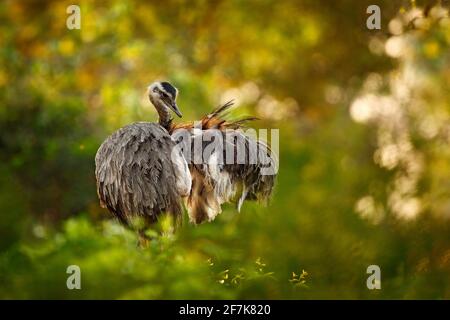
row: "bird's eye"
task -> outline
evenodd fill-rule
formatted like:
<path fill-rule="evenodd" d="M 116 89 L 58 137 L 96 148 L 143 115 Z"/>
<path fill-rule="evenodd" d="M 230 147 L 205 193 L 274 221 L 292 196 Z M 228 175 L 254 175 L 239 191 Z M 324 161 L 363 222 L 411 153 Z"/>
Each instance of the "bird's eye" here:
<path fill-rule="evenodd" d="M 155 91 L 155 93 L 159 90 L 155 87 L 153 90 L 154 93 Z"/>

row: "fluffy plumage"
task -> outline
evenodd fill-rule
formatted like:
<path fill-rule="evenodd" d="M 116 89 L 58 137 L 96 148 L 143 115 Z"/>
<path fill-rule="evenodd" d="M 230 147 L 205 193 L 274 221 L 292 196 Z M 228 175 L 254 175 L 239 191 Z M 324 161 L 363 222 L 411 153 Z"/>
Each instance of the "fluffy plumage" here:
<path fill-rule="evenodd" d="M 194 123 L 172 124 L 168 131 L 174 136 L 180 128 L 191 131 L 191 150 L 194 150 L 195 139 L 203 139 L 198 129 L 206 132 L 211 129 L 219 129 L 223 137 L 223 141 L 227 141 L 229 150 L 234 150 L 234 164 L 219 163 L 220 155 L 213 153 L 209 159 L 204 159 L 201 164 L 195 163 L 193 155 L 187 160 L 192 179 L 192 188 L 187 203 L 190 220 L 195 223 L 213 220 L 221 211 L 221 205 L 226 202 L 235 201 L 239 211 L 245 199 L 267 202 L 271 195 L 275 182 L 275 175 L 264 175 L 260 172 L 265 166 L 274 165 L 274 158 L 266 144 L 244 135 L 239 129 L 243 129 L 248 122 L 257 119 L 253 117 L 248 117 L 235 120 L 227 120 L 228 111 L 233 106 L 233 102 L 229 101 L 201 119 L 201 127 L 194 128 Z M 270 164 L 264 164 L 260 162 L 250 163 L 250 154 L 252 150 L 260 155 L 265 155 Z M 245 156 L 244 163 L 237 163 L 238 150 L 244 151 Z M 225 139 L 226 130 L 233 130 L 232 134 L 237 138 L 230 141 Z M 210 142 L 200 141 L 203 150 L 215 140 Z M 225 145 L 222 151 L 222 159 L 226 159 Z M 252 143 L 257 145 L 255 150 L 250 147 Z M 184 145 L 184 149 L 189 148 Z"/>
<path fill-rule="evenodd" d="M 172 151 L 175 145 L 167 131 L 157 124 L 145 122 L 137 122 L 124 127 L 115 132 L 102 143 L 95 158 L 96 169 L 95 173 L 97 181 L 97 190 L 101 205 L 109 210 L 122 222 L 128 225 L 133 217 L 141 217 L 148 223 L 154 223 L 162 212 L 171 213 L 178 221 L 182 213 L 182 197 L 189 194 L 191 177 L 184 158 L 180 155 L 173 164 L 171 157 Z"/>

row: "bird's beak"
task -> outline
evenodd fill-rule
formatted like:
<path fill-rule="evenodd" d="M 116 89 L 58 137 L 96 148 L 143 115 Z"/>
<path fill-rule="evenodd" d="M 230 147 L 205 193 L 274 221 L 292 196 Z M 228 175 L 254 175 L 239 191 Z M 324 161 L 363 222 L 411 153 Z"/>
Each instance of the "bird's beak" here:
<path fill-rule="evenodd" d="M 178 107 L 175 101 L 168 103 L 169 107 L 177 116 L 181 118 L 182 116 L 182 114 L 178 108 Z"/>

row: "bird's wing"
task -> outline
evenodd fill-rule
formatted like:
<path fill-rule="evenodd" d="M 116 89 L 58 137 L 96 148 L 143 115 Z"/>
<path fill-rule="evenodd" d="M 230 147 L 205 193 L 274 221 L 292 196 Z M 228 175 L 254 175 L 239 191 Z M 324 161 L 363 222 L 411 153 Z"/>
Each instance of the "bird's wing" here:
<path fill-rule="evenodd" d="M 196 223 L 213 220 L 221 211 L 221 205 L 226 202 L 235 201 L 239 211 L 245 199 L 267 201 L 270 197 L 275 183 L 277 160 L 266 143 L 246 135 L 240 130 L 245 123 L 256 118 L 250 117 L 233 121 L 225 120 L 225 114 L 233 103 L 229 102 L 215 110 L 201 120 L 202 128 L 194 128 L 192 124 L 184 124 L 173 129 L 172 134 L 177 140 L 179 133 L 189 131 L 191 140 L 181 139 L 182 143 L 190 140 L 190 146 L 185 144 L 182 148 L 192 176 L 192 187 L 187 203 L 189 211 L 190 220 Z M 214 144 L 215 138 L 210 138 L 216 134 L 220 135 L 222 143 Z M 232 154 L 234 159 L 227 162 L 227 153 Z M 237 159 L 239 154 L 245 156 Z"/>
<path fill-rule="evenodd" d="M 187 164 L 179 153 L 174 150 L 175 144 L 166 130 L 157 124 L 142 122 L 138 122 L 124 127 L 115 132 L 102 144 L 97 153 L 95 160 L 96 168 L 97 190 L 102 206 L 106 207 L 118 218 L 123 222 L 129 224 L 131 217 L 139 216 L 150 222 L 154 222 L 162 212 L 168 212 L 178 219 L 181 215 L 182 209 L 181 201 L 183 196 L 189 193 L 191 179 Z"/>
<path fill-rule="evenodd" d="M 205 116 L 200 120 L 201 128 L 202 130 L 215 129 L 221 130 L 232 129 L 239 129 L 245 127 L 246 123 L 252 121 L 259 119 L 252 116 L 231 120 L 227 119 L 230 110 L 234 105 L 233 99 L 224 104 L 219 106 L 214 110 L 210 113 Z M 194 127 L 194 122 L 187 122 L 183 123 L 170 124 L 169 132 L 170 134 L 179 129 L 190 129 Z"/>

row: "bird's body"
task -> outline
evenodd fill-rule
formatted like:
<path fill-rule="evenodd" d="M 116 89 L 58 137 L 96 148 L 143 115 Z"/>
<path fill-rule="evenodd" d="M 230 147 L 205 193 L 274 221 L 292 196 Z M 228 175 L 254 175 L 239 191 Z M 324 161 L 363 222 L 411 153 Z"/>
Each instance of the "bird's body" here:
<path fill-rule="evenodd" d="M 194 145 L 198 139 L 202 139 L 204 133 L 216 128 L 223 137 L 231 131 L 238 138 L 226 143 L 235 151 L 240 148 L 251 154 L 252 144 L 256 145 L 258 152 L 269 155 L 271 150 L 263 143 L 252 139 L 238 131 L 250 118 L 233 121 L 225 121 L 224 114 L 232 104 L 228 103 L 222 106 L 200 120 L 200 127 L 193 123 L 173 124 L 169 109 L 182 116 L 175 103 L 177 90 L 168 83 L 156 83 L 149 87 L 150 99 L 155 106 L 160 117 L 158 123 L 140 122 L 131 124 L 120 129 L 107 138 L 100 147 L 95 158 L 96 166 L 97 190 L 101 205 L 106 208 L 123 223 L 129 225 L 132 218 L 137 217 L 143 218 L 147 225 L 155 222 L 162 213 L 169 213 L 179 221 L 185 201 L 190 220 L 195 223 L 213 220 L 217 214 L 221 212 L 221 204 L 236 199 L 239 210 L 244 199 L 255 200 L 268 200 L 274 186 L 275 174 L 265 175 L 261 174 L 262 163 L 252 163 L 247 155 L 243 163 L 222 163 L 217 161 L 222 152 L 225 157 L 225 146 L 221 147 L 200 162 L 192 158 L 186 158 L 182 151 L 187 147 L 186 143 Z M 189 139 L 184 145 L 176 142 L 180 132 L 188 135 Z M 200 150 L 204 151 L 211 143 L 202 140 Z M 270 162 L 275 160 L 269 156 Z"/>
<path fill-rule="evenodd" d="M 190 186 L 190 173 L 182 156 L 178 157 L 179 163 L 173 163 L 170 156 L 175 145 L 167 131 L 157 123 L 139 122 L 125 126 L 114 133 L 100 146 L 96 156 L 96 173 L 99 198 L 102 206 L 106 207 L 121 221 L 127 224 L 134 215 L 141 217 L 150 223 L 155 222 L 160 214 L 164 212 L 172 214 L 176 218 L 180 218 L 182 211 L 181 198 L 189 194 Z"/>

